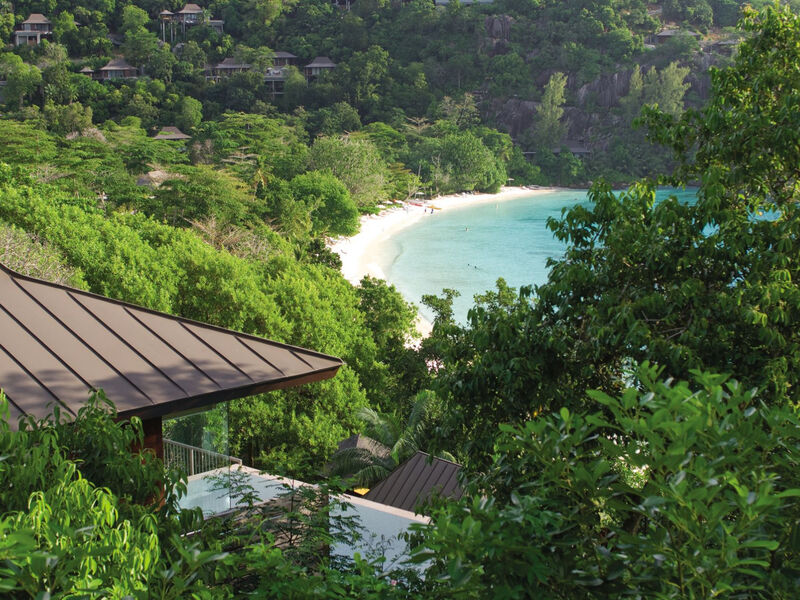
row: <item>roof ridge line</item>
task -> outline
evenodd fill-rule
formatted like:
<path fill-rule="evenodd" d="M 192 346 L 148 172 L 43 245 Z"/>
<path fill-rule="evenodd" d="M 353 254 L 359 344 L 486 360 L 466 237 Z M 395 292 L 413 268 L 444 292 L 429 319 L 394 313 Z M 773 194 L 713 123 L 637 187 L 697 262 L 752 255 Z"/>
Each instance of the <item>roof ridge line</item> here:
<path fill-rule="evenodd" d="M 93 318 L 104 328 L 120 341 L 145 362 L 151 366 L 154 370 L 158 372 L 167 380 L 186 395 L 191 396 L 188 391 L 166 374 L 161 368 L 157 366 L 126 340 L 120 336 L 82 302 L 73 297 L 73 293 L 69 291 L 66 293 L 75 300 L 77 304 Z M 155 405 L 157 403 L 147 396 L 151 403 Z"/>
<path fill-rule="evenodd" d="M 165 345 L 191 365 L 211 382 L 222 390 L 222 386 L 212 377 L 201 368 L 192 360 L 185 355 L 166 340 L 143 321 L 135 315 L 133 310 L 129 307 L 122 306 L 123 310 Z"/>
<path fill-rule="evenodd" d="M 152 398 L 143 390 L 137 385 L 130 380 L 118 369 L 94 348 L 89 344 L 69 326 L 65 323 L 18 282 L 12 276 L 12 280 L 15 285 L 44 311 L 56 321 L 87 349 L 99 359 L 103 363 L 114 372 L 127 381 L 132 387 L 140 392 L 144 398 L 152 402 Z M 67 295 L 77 306 L 83 308 L 82 304 L 74 299 L 68 292 Z M 89 389 L 97 389 L 90 383 L 79 376 Z"/>
<path fill-rule="evenodd" d="M 196 339 L 203 344 L 213 352 L 220 358 L 243 375 L 252 381 L 256 381 L 251 376 L 232 361 L 222 354 L 208 342 L 198 335 L 187 326 L 187 324 L 181 321 L 177 321 L 180 326 Z"/>
<path fill-rule="evenodd" d="M 74 416 L 77 416 L 75 412 L 64 402 L 59 399 L 48 386 L 41 381 L 26 367 L 16 359 L 17 358 L 0 342 L 0 349 L 21 369 L 26 373 L 44 390 L 52 397 L 55 402 Z M 27 416 L 28 411 L 20 411 Z"/>
<path fill-rule="evenodd" d="M 202 328 L 228 333 L 234 332 L 238 336 L 282 348 L 299 352 L 344 364 L 341 358 L 294 345 L 272 340 L 252 334 L 238 331 L 176 315 L 163 311 L 154 310 L 134 303 L 105 296 L 63 284 L 54 283 L 17 272 L 0 262 L 0 270 L 5 271 L 13 277 L 30 281 L 77 294 L 124 306 L 130 307 L 160 316 L 167 316 L 181 322 L 195 325 Z"/>

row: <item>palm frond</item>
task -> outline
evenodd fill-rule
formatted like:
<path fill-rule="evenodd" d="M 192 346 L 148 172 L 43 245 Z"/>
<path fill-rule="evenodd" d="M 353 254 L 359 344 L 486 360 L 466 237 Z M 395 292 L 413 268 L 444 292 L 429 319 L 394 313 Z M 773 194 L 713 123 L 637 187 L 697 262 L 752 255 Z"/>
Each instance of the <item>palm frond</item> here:
<path fill-rule="evenodd" d="M 442 459 L 447 460 L 454 463 L 458 463 L 454 455 L 446 451 L 442 451 L 442 452 L 436 454 L 435 456 Z"/>
<path fill-rule="evenodd" d="M 357 412 L 357 416 L 366 424 L 364 434 L 390 447 L 394 445 L 402 429 L 395 416 L 383 414 L 369 407 L 363 407 Z"/>
<path fill-rule="evenodd" d="M 435 404 L 439 401 L 438 397 L 433 391 L 427 390 L 423 390 L 414 395 L 414 401 L 411 412 L 408 419 L 408 425 L 412 427 L 429 420 L 431 410 Z"/>
<path fill-rule="evenodd" d="M 413 431 L 406 430 L 400 437 L 396 443 L 392 448 L 392 456 L 399 464 L 417 452 L 421 447 L 420 438 L 415 435 Z"/>
<path fill-rule="evenodd" d="M 338 451 L 332 456 L 328 464 L 328 471 L 330 475 L 346 476 L 351 475 L 375 463 L 378 458 L 368 450 L 363 448 L 347 448 Z"/>
<path fill-rule="evenodd" d="M 353 478 L 358 487 L 363 487 L 370 488 L 384 479 L 390 474 L 394 467 L 388 468 L 386 465 L 376 464 L 365 468 L 356 473 Z"/>

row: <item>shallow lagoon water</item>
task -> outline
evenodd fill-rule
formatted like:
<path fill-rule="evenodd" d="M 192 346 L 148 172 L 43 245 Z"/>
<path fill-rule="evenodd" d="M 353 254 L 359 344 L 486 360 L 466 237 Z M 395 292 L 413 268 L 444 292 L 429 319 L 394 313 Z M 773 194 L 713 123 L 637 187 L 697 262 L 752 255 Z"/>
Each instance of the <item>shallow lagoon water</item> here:
<path fill-rule="evenodd" d="M 495 281 L 502 276 L 511 287 L 544 283 L 548 277 L 547 257 L 561 257 L 565 248 L 545 225 L 548 217 L 559 218 L 563 208 L 588 202 L 586 190 L 563 190 L 531 197 L 455 208 L 425 216 L 419 223 L 400 231 L 374 252 L 372 259 L 382 270 L 389 282 L 393 283 L 406 298 L 419 306 L 424 317 L 431 321 L 433 314 L 421 304 L 422 294 L 440 294 L 443 287 L 457 290 L 462 294 L 453 302 L 457 321 L 465 321 L 467 313 L 474 303 L 473 296 L 495 288 Z M 695 190 L 660 189 L 657 194 L 657 199 L 673 194 L 690 202 L 695 196 Z"/>

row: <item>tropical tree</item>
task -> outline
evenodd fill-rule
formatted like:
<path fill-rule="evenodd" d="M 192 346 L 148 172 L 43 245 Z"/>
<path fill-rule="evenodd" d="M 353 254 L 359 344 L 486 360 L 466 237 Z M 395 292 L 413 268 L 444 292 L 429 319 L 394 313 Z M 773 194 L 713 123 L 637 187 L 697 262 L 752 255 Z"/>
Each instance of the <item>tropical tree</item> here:
<path fill-rule="evenodd" d="M 185 95 L 178 103 L 175 110 L 175 125 L 185 132 L 192 130 L 202 122 L 202 103 L 194 98 Z"/>
<path fill-rule="evenodd" d="M 800 483 L 795 466 L 800 450 L 800 422 L 797 409 L 790 404 L 770 405 L 760 401 L 755 391 L 723 376 L 695 371 L 690 382 L 660 379 L 658 369 L 645 365 L 633 375 L 635 385 L 616 396 L 590 391 L 592 409 L 574 412 L 564 408 L 515 425 L 502 425 L 486 472 L 472 476 L 460 501 L 446 503 L 433 512 L 430 525 L 420 526 L 415 560 L 431 565 L 426 574 L 427 597 L 462 599 L 493 597 L 520 599 L 534 597 L 612 599 L 630 596 L 664 599 L 705 598 L 717 595 L 790 599 L 796 591 Z M 749 452 L 738 450 L 744 439 Z"/>
<path fill-rule="evenodd" d="M 536 144 L 542 148 L 551 149 L 560 143 L 566 131 L 566 125 L 561 121 L 564 113 L 565 91 L 567 80 L 565 73 L 557 72 L 552 75 L 545 87 L 541 102 L 537 111 L 537 118 L 536 133 L 537 137 Z"/>
<path fill-rule="evenodd" d="M 92 126 L 92 109 L 88 106 L 84 107 L 81 103 L 77 102 L 66 105 L 56 105 L 52 102 L 47 102 L 44 107 L 42 113 L 50 130 L 64 135 L 72 133 L 80 133 L 86 130 Z"/>
<path fill-rule="evenodd" d="M 324 235 L 353 235 L 358 231 L 359 223 L 359 215 L 357 207 L 344 184 L 329 171 L 312 171 L 297 176 L 290 181 L 288 187 L 290 192 L 295 200 L 305 204 L 310 213 L 313 233 Z"/>
<path fill-rule="evenodd" d="M 662 113 L 678 117 L 683 111 L 684 105 L 684 95 L 691 85 L 683 82 L 691 70 L 687 67 L 679 67 L 677 62 L 672 62 L 658 73 L 654 66 L 645 74 L 641 87 L 641 96 L 643 104 L 655 105 Z M 639 84 L 632 75 L 631 92 Z"/>
<path fill-rule="evenodd" d="M 7 400 L 0 391 L 0 451 L 5 459 L 0 464 L 0 553 L 5 563 L 0 575 L 0 588 L 7 597 L 18 598 L 40 595 L 67 596 L 83 595 L 88 590 L 103 596 L 137 596 L 160 590 L 159 596 L 176 598 L 204 588 L 202 569 L 224 558 L 224 554 L 197 551 L 197 546 L 180 535 L 188 530 L 196 530 L 202 521 L 199 511 L 187 511 L 178 517 L 178 474 L 166 472 L 160 460 L 148 450 L 131 451 L 134 446 L 142 447 L 143 433 L 140 419 L 121 423 L 112 404 L 100 393 L 93 396 L 75 417 L 66 420 L 59 410 L 41 420 L 26 418 L 17 429 L 11 430 Z"/>
<path fill-rule="evenodd" d="M 6 82 L 4 93 L 6 105 L 11 108 L 21 110 L 26 98 L 30 97 L 38 89 L 42 82 L 42 75 L 40 69 L 33 65 L 26 64 L 17 54 L 5 53 L 0 56 L 0 72 L 5 76 Z"/>
<path fill-rule="evenodd" d="M 344 183 L 359 208 L 374 206 L 386 198 L 386 186 L 387 180 L 386 165 L 376 147 L 370 140 L 359 137 L 346 135 L 338 137 L 320 137 L 315 140 L 309 152 L 309 166 L 315 170 L 329 170 Z"/>
<path fill-rule="evenodd" d="M 649 110 L 646 120 L 654 140 L 670 147 L 679 163 L 674 181 L 678 183 L 696 180 L 703 181 L 702 194 L 706 190 L 723 196 L 725 201 L 717 207 L 722 210 L 748 207 L 752 211 L 789 208 L 796 197 L 800 170 L 798 143 L 798 100 L 795 91 L 800 80 L 797 69 L 800 62 L 800 18 L 787 7 L 767 6 L 761 13 L 745 7 L 741 26 L 751 35 L 741 43 L 735 60 L 729 68 L 711 70 L 712 94 L 707 106 L 700 110 L 689 110 L 679 118 Z"/>
<path fill-rule="evenodd" d="M 15 23 L 15 19 L 13 5 L 6 0 L 0 3 L 0 39 L 7 39 L 11 36 Z"/>

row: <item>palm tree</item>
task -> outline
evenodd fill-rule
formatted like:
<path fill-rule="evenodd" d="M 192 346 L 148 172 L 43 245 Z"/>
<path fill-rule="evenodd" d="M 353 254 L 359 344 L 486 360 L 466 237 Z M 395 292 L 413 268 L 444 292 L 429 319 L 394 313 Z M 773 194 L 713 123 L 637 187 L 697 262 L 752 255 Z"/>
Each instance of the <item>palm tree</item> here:
<path fill-rule="evenodd" d="M 367 488 L 384 479 L 399 465 L 418 451 L 426 451 L 426 442 L 430 437 L 430 433 L 442 414 L 442 403 L 433 391 L 424 390 L 416 394 L 411 412 L 405 424 L 395 415 L 384 414 L 367 407 L 361 409 L 357 415 L 365 424 L 363 435 L 354 446 L 338 450 L 332 457 L 328 466 L 329 474 L 352 478 L 353 487 Z M 454 458 L 448 451 L 434 455 L 455 462 Z"/>

